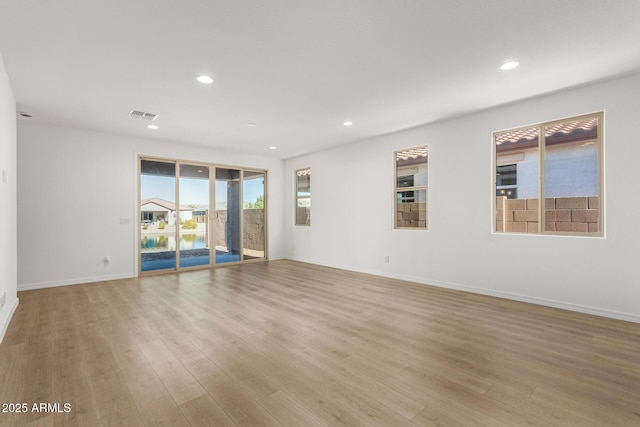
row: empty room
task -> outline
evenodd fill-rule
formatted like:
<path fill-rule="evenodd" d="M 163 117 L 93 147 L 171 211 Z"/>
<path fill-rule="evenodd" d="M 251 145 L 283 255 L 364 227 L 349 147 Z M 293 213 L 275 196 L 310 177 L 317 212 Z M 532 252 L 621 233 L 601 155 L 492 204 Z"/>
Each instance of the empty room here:
<path fill-rule="evenodd" d="M 362 0 L 336 1 L 282 0 L 88 1 L 0 0 L 0 426 L 640 426 L 640 209 L 640 2 L 633 0 Z"/>

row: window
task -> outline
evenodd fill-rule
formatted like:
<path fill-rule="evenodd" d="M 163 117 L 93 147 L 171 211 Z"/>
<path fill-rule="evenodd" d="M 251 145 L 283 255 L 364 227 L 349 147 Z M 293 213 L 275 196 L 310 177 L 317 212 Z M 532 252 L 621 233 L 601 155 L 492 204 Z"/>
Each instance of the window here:
<path fill-rule="evenodd" d="M 510 165 L 500 165 L 496 167 L 496 196 L 502 196 L 507 197 L 507 199 L 517 199 L 517 164 L 512 164 Z"/>
<path fill-rule="evenodd" d="M 602 156 L 603 112 L 494 133 L 495 161 L 495 231 L 502 233 L 528 233 L 597 236 L 603 236 Z"/>
<path fill-rule="evenodd" d="M 428 171 L 428 146 L 423 146 L 394 152 L 395 170 L 394 213 L 394 228 L 427 229 L 428 222 L 427 217 Z"/>
<path fill-rule="evenodd" d="M 310 226 L 310 221 L 311 197 L 310 180 L 311 172 L 310 168 L 296 170 L 296 206 L 295 225 L 303 225 Z"/>

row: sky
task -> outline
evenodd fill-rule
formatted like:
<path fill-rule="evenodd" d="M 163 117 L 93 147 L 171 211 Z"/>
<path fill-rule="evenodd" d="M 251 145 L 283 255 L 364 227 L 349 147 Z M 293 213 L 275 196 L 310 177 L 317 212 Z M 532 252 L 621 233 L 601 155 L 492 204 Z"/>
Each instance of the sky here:
<path fill-rule="evenodd" d="M 141 199 L 154 198 L 160 198 L 168 201 L 175 202 L 175 178 L 156 175 L 141 175 Z M 209 180 L 197 179 L 181 178 L 180 185 L 180 205 L 209 205 L 209 196 L 208 192 L 209 184 Z M 255 202 L 258 196 L 264 195 L 263 182 L 263 178 L 244 180 L 243 193 L 243 199 L 245 203 L 251 202 Z M 227 201 L 226 181 L 216 181 L 215 186 L 215 191 L 218 205 Z"/>

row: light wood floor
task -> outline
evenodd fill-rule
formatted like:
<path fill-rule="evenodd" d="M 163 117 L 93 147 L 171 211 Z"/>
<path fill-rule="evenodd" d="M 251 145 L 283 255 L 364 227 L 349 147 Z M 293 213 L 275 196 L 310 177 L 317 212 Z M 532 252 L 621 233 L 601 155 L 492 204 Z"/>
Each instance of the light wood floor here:
<path fill-rule="evenodd" d="M 71 403 L 71 413 L 0 414 L 0 425 L 67 426 L 131 425 L 206 426 L 261 425 L 313 426 L 330 425 L 555 426 L 640 426 L 640 325 L 289 261 L 276 261 L 177 274 L 20 292 L 20 303 L 0 349 L 0 402 Z"/>

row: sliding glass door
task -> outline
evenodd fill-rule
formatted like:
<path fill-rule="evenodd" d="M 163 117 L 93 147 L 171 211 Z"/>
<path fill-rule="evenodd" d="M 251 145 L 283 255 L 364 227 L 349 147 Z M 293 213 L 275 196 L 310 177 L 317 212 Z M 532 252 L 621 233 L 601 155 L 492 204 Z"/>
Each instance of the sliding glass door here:
<path fill-rule="evenodd" d="M 262 171 L 251 171 L 245 170 L 243 176 L 243 260 L 260 259 L 265 259 L 265 223 L 266 219 L 265 212 L 265 173 Z"/>
<path fill-rule="evenodd" d="M 141 160 L 140 172 L 140 255 L 141 271 L 167 270 L 176 268 L 176 183 L 176 162 L 171 162 L 148 160 Z"/>
<path fill-rule="evenodd" d="M 240 261 L 241 247 L 241 226 L 242 228 L 240 213 L 241 182 L 240 179 L 241 171 L 237 169 L 221 168 L 216 168 L 215 191 L 216 227 L 217 233 L 215 262 L 217 264 Z"/>
<path fill-rule="evenodd" d="M 139 179 L 140 191 L 140 254 L 140 272 L 173 271 L 182 269 L 266 259 L 266 172 L 170 160 L 141 158 Z"/>
<path fill-rule="evenodd" d="M 179 189 L 179 198 L 180 202 L 179 213 L 179 263 L 181 268 L 199 266 L 205 266 L 210 264 L 209 227 L 209 195 L 210 191 L 209 180 L 209 167 L 200 165 L 180 164 Z"/>

